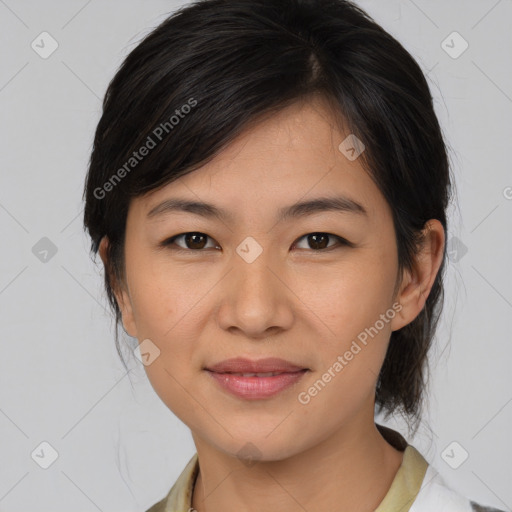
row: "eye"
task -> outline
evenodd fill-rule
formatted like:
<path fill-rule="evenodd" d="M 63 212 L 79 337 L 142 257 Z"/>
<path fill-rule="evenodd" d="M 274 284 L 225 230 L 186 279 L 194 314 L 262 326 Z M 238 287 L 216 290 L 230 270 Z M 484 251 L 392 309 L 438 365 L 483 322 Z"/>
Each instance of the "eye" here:
<path fill-rule="evenodd" d="M 203 233 L 199 232 L 187 232 L 172 237 L 163 241 L 160 245 L 166 247 L 173 246 L 177 246 L 176 250 L 187 250 L 198 251 L 212 247 L 207 247 L 206 240 L 208 239 L 213 240 L 207 235 Z M 185 245 L 184 247 L 175 242 L 181 239 Z M 212 248 L 219 247 L 218 244 Z M 175 249 L 175 247 L 171 247 L 171 249 Z"/>
<path fill-rule="evenodd" d="M 300 238 L 299 240 L 305 239 L 306 243 L 310 245 L 310 247 L 302 247 L 306 249 L 311 248 L 316 251 L 320 251 L 335 248 L 337 244 L 329 245 L 328 244 L 329 239 L 333 239 L 337 241 L 338 245 L 342 245 L 353 246 L 350 242 L 343 238 L 329 233 L 316 232 L 314 233 L 310 233 Z"/>
<path fill-rule="evenodd" d="M 208 246 L 206 240 L 214 240 L 204 233 L 198 232 L 187 232 L 169 238 L 160 243 L 160 246 L 169 248 L 173 250 L 181 251 L 194 251 L 198 252 L 209 248 L 220 249 L 218 243 Z M 323 251 L 335 248 L 337 246 L 354 246 L 351 242 L 339 236 L 328 233 L 318 232 L 303 235 L 299 240 L 305 239 L 309 247 L 298 247 L 301 249 L 312 249 L 317 252 Z M 329 239 L 338 243 L 329 244 Z M 293 247 L 297 247 L 298 243 L 296 242 Z M 178 241 L 185 245 L 179 245 Z"/>

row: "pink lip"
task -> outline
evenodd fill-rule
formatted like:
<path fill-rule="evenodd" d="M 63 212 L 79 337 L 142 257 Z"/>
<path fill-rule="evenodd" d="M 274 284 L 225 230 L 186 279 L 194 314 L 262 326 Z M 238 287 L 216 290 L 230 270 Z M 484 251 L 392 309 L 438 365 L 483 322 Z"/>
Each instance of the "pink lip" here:
<path fill-rule="evenodd" d="M 308 369 L 293 364 L 279 358 L 268 358 L 255 361 L 242 358 L 235 358 L 223 361 L 205 369 L 217 382 L 223 388 L 238 397 L 253 400 L 267 398 L 273 396 L 299 381 Z M 279 375 L 262 377 L 258 376 L 250 376 L 234 375 L 234 373 L 269 373 L 278 371 Z"/>
<path fill-rule="evenodd" d="M 295 365 L 285 360 L 277 358 L 267 358 L 256 360 L 256 361 L 244 358 L 232 358 L 207 367 L 205 369 L 218 373 L 255 373 L 278 372 L 286 373 L 295 372 L 306 368 Z"/>

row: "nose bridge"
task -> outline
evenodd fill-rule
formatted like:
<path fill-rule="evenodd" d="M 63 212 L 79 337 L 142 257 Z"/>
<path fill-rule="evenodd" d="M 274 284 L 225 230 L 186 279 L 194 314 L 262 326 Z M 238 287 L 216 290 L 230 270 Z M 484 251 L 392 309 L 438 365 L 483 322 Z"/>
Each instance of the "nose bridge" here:
<path fill-rule="evenodd" d="M 232 259 L 232 268 L 227 277 L 228 281 L 224 290 L 221 307 L 219 313 L 219 323 L 224 329 L 237 328 L 243 331 L 250 336 L 264 335 L 267 330 L 278 328 L 288 328 L 292 318 L 291 306 L 288 302 L 289 298 L 283 283 L 275 276 L 280 274 L 278 270 L 271 267 L 275 261 L 269 249 L 264 249 L 261 245 L 257 247 L 252 240 L 246 240 L 240 244 Z"/>
<path fill-rule="evenodd" d="M 273 276 L 269 268 L 275 261 L 272 254 L 271 241 L 269 238 L 247 236 L 236 248 L 235 254 L 233 254 L 232 263 L 235 275 L 235 279 L 247 289 L 262 287 L 266 285 L 267 291 L 270 284 L 266 281 L 271 281 Z"/>
<path fill-rule="evenodd" d="M 253 259 L 252 257 L 248 259 L 238 254 L 233 258 L 235 287 L 234 288 L 236 295 L 238 309 L 245 311 L 245 314 L 251 315 L 251 310 L 260 315 L 266 310 L 270 311 L 273 306 L 273 302 L 275 298 L 275 276 L 270 270 L 270 250 L 263 250 Z M 247 254 L 250 255 L 254 248 L 250 248 Z"/>

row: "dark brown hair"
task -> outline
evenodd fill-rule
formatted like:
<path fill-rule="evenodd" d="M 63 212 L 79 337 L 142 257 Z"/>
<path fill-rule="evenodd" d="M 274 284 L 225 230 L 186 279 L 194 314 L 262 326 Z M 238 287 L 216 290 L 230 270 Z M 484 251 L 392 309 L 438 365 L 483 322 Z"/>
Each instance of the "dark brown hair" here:
<path fill-rule="evenodd" d="M 411 268 L 427 219 L 438 219 L 447 232 L 446 212 L 451 188 L 447 151 L 426 79 L 418 64 L 403 46 L 355 4 L 345 0 L 199 0 L 180 8 L 149 33 L 126 58 L 106 90 L 101 119 L 98 123 L 85 186 L 84 224 L 92 239 L 91 252 L 96 254 L 102 237 L 109 237 L 108 263 L 105 270 L 105 287 L 116 320 L 116 347 L 122 359 L 117 332 L 121 317 L 112 287 L 124 279 L 124 240 L 127 214 L 131 198 L 156 190 L 207 163 L 252 122 L 314 94 L 323 96 L 332 106 L 332 110 L 366 146 L 361 161 L 391 207 L 395 229 L 400 271 Z M 445 246 L 443 261 L 423 310 L 414 321 L 393 333 L 377 385 L 376 405 L 388 415 L 398 409 L 410 419 L 419 420 L 427 374 L 427 355 L 443 305 L 443 273 L 446 256 Z M 133 156 L 142 146 L 150 148 L 143 158 Z"/>

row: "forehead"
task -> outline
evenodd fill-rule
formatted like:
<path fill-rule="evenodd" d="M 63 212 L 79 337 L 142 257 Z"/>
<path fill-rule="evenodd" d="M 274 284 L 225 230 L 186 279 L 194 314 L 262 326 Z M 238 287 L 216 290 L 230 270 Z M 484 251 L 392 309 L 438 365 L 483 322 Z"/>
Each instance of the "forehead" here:
<path fill-rule="evenodd" d="M 343 130 L 325 102 L 319 98 L 297 103 L 246 127 L 244 131 L 205 165 L 158 190 L 134 199 L 139 214 L 146 217 L 167 199 L 177 197 L 191 201 L 212 203 L 239 218 L 254 216 L 283 215 L 283 207 L 309 199 L 327 196 L 341 196 L 364 207 L 370 216 L 382 215 L 388 209 L 385 200 L 375 184 L 362 165 L 362 158 L 349 159 L 346 152 L 340 150 L 340 146 L 350 134 Z"/>

